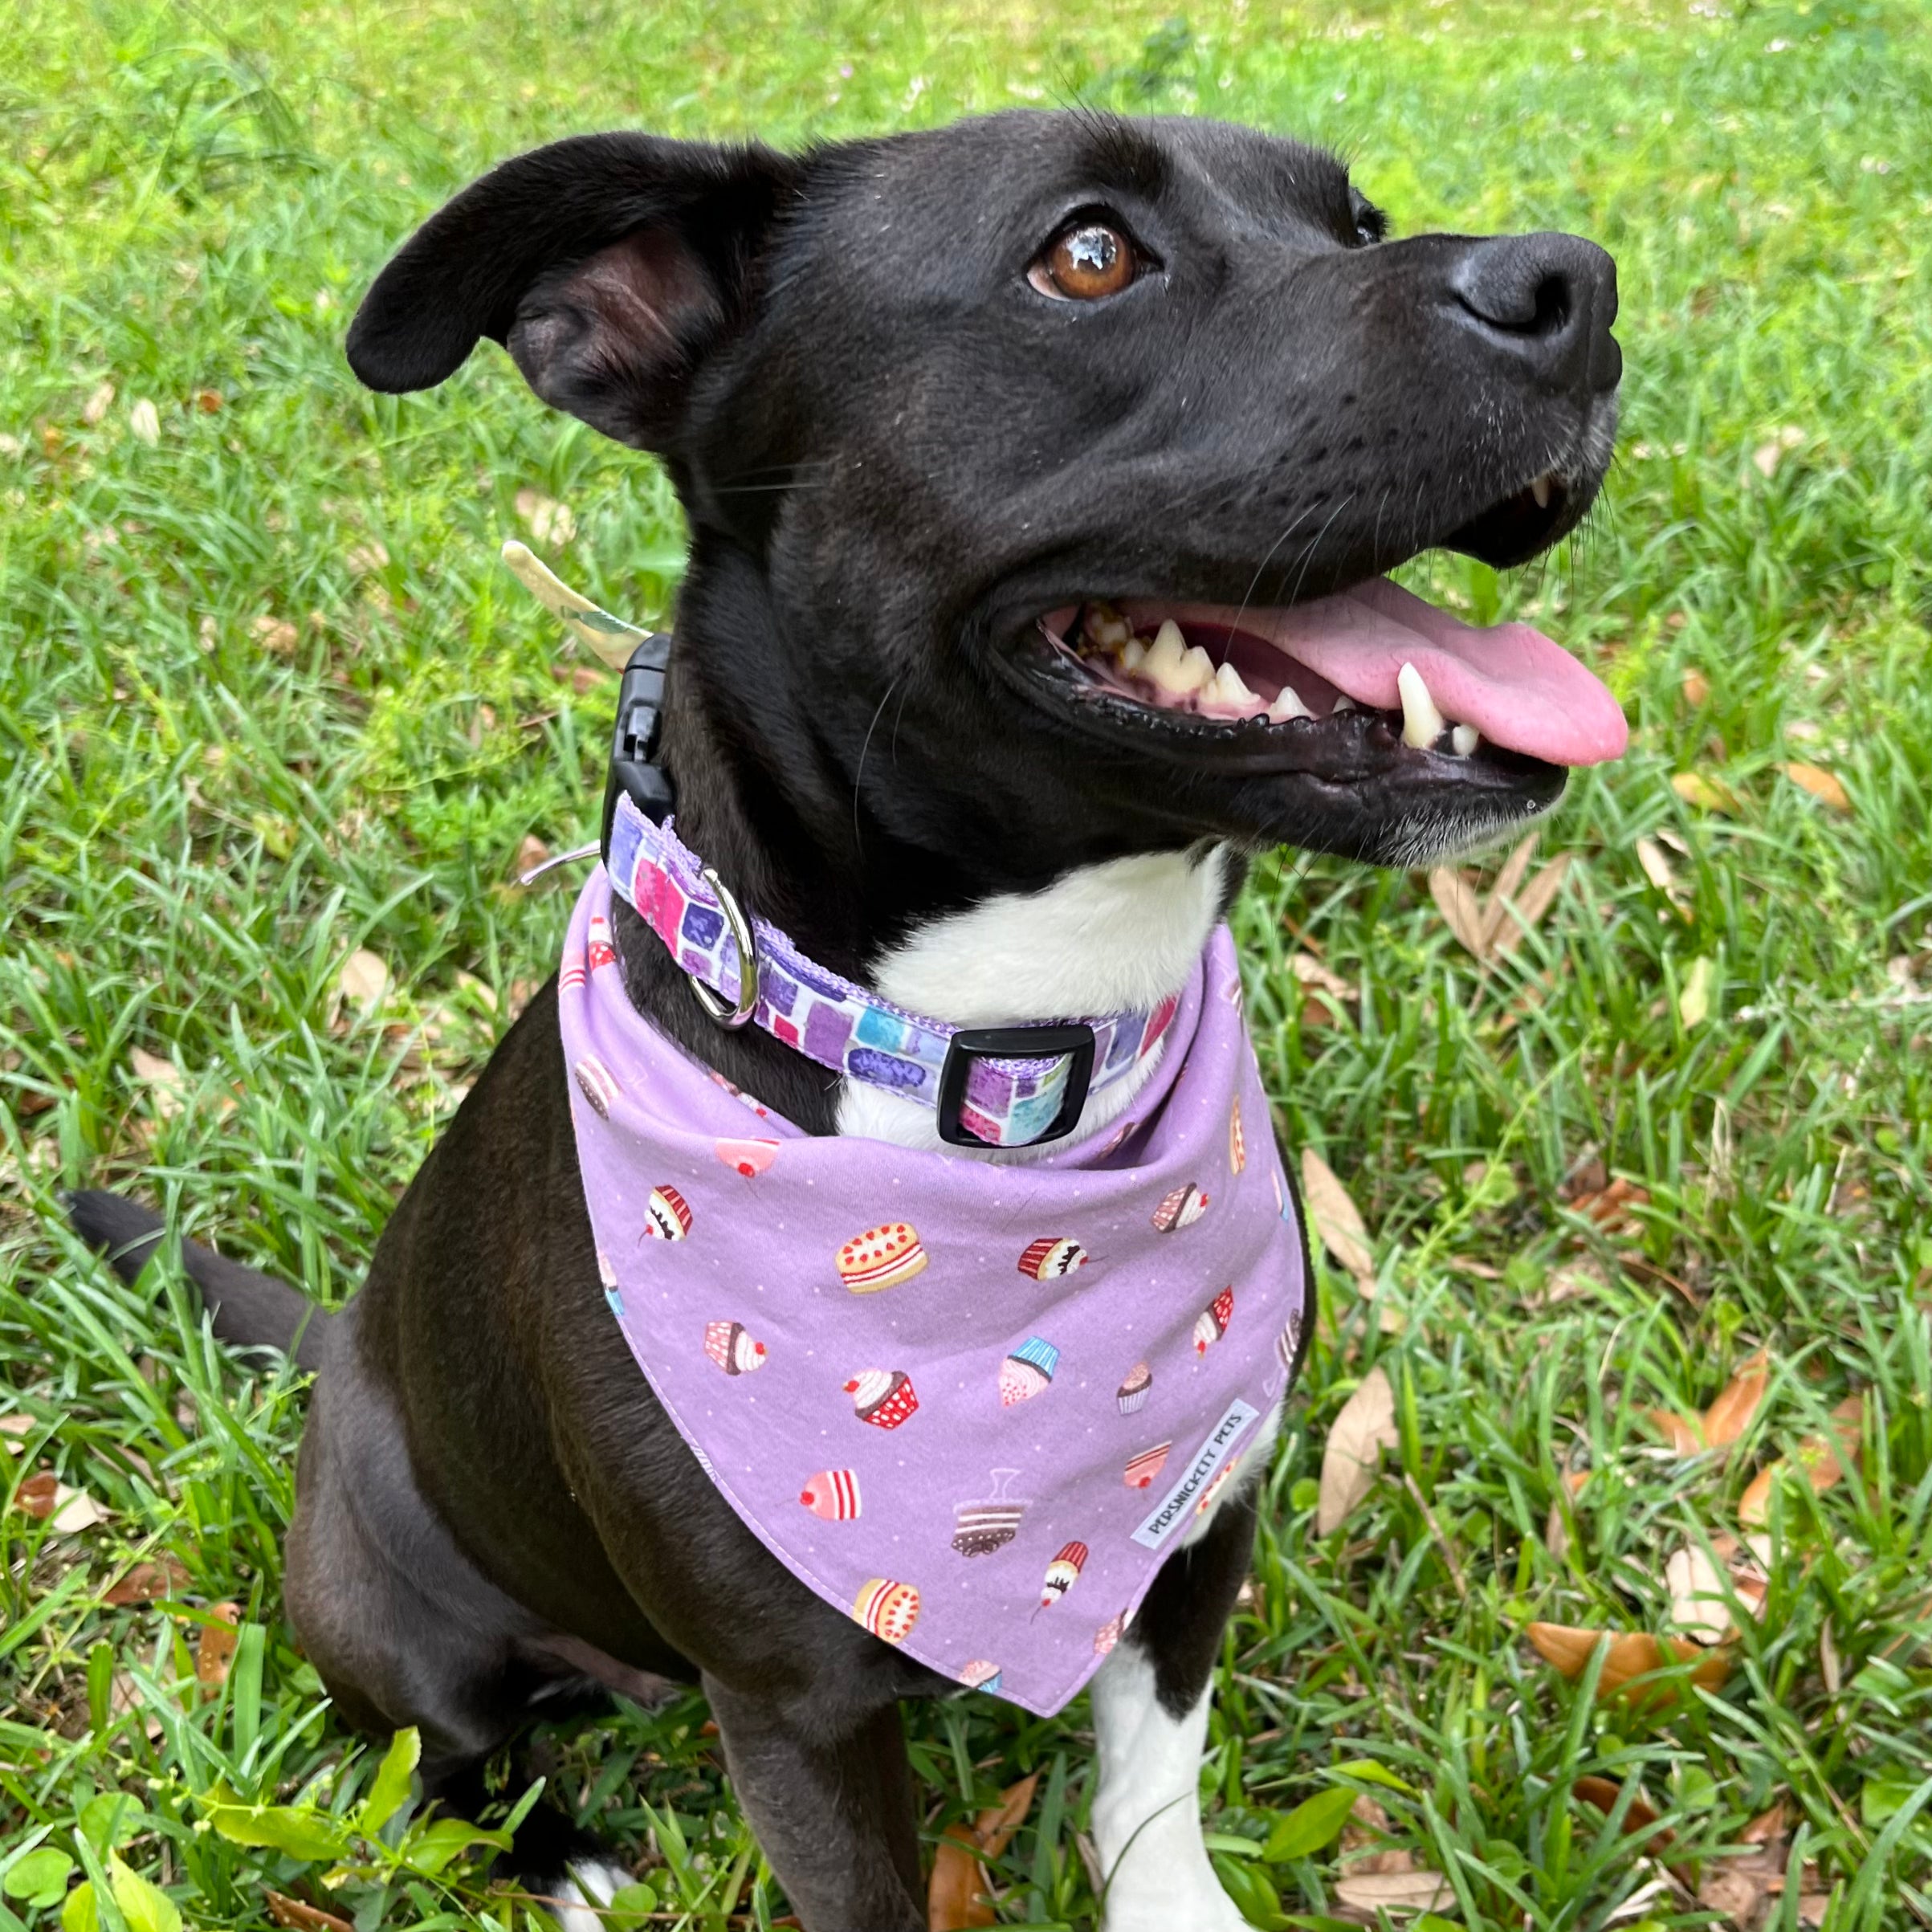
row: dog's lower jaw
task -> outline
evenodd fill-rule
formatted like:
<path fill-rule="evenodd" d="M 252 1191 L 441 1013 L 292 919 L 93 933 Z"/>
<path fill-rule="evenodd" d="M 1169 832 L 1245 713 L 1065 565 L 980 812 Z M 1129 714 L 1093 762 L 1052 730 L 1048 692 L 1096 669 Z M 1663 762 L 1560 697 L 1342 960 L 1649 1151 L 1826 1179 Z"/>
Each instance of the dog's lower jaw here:
<path fill-rule="evenodd" d="M 1225 907 L 1229 887 L 1225 850 L 1219 846 L 1128 856 L 1075 869 L 1036 893 L 999 895 L 920 927 L 882 959 L 871 974 L 874 990 L 901 1007 L 962 1025 L 1011 1025 L 1151 1007 L 1181 990 Z M 847 1080 L 839 1098 L 838 1132 L 923 1148 L 941 1147 L 932 1112 L 882 1090 Z M 1131 1074 L 1093 1096 L 1074 1133 L 1091 1135 L 1123 1112 L 1160 1063 L 1159 1047 Z M 987 1159 L 1023 1162 L 1039 1151 L 1025 1147 L 988 1153 Z"/>
<path fill-rule="evenodd" d="M 1105 1889 L 1100 1932 L 1243 1932 L 1248 1923 L 1220 1885 L 1206 1852 L 1200 1820 L 1199 1779 L 1213 1688 L 1206 1687 L 1182 1718 L 1172 1716 L 1156 1694 L 1154 1666 L 1131 1641 L 1111 1655 L 1092 1681 L 1091 1698 L 1099 1759 L 1099 1790 L 1091 1813 L 1093 1833 Z"/>

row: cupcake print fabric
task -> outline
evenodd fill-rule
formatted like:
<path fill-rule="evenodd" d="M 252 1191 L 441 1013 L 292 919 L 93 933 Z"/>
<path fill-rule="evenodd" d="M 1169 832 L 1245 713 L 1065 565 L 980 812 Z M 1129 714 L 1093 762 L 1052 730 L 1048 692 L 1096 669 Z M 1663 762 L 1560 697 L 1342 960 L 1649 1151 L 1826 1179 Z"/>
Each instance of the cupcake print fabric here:
<path fill-rule="evenodd" d="M 578 899 L 560 973 L 560 1009 L 577 1143 L 606 1296 L 640 1367 L 710 1476 L 754 1533 L 805 1584 L 875 1636 L 956 1680 L 1051 1715 L 1076 1694 L 1127 1628 L 1144 1591 L 1252 1446 L 1299 1363 L 1307 1263 L 1295 1197 L 1266 1127 L 1269 1115 L 1241 1016 L 1232 940 L 1217 930 L 1181 1001 L 1154 1071 L 1119 1123 L 1017 1167 L 868 1141 L 805 1135 L 661 1038 L 628 1004 L 609 935 L 609 883 L 600 868 Z"/>

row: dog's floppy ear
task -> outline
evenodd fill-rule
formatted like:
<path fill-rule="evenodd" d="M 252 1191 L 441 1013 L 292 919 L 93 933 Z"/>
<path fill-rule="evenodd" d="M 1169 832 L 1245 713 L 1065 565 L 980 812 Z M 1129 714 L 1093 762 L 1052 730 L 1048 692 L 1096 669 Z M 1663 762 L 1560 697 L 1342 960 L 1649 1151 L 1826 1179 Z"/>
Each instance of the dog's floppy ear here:
<path fill-rule="evenodd" d="M 627 444 L 661 450 L 675 442 L 689 380 L 701 359 L 745 316 L 756 254 L 797 185 L 798 164 L 761 147 L 723 148 L 622 132 L 568 138 L 502 164 L 436 213 L 388 263 L 365 299 L 348 336 L 347 357 L 361 382 L 392 393 L 434 386 L 455 371 L 482 336 L 504 344 L 537 395 Z"/>

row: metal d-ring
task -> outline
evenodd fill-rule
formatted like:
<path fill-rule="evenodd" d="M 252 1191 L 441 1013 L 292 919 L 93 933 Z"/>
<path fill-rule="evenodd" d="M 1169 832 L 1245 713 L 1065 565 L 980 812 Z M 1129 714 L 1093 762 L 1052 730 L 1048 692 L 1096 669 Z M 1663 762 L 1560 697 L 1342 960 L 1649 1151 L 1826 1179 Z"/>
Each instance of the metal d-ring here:
<path fill-rule="evenodd" d="M 751 1020 L 759 998 L 759 960 L 756 939 L 750 923 L 736 899 L 711 866 L 703 866 L 699 876 L 716 898 L 737 948 L 741 986 L 736 1006 L 729 1004 L 693 973 L 686 974 L 703 1012 L 716 1025 L 727 1030 L 740 1029 Z"/>

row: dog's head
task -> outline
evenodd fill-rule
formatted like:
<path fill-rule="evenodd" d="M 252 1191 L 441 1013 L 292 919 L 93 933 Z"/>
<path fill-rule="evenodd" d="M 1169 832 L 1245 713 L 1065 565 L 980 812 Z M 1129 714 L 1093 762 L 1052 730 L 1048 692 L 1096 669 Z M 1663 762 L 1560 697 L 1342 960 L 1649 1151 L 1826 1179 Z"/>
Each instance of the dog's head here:
<path fill-rule="evenodd" d="M 791 157 L 614 134 L 564 141 L 503 165 L 433 217 L 381 274 L 355 321 L 348 353 L 365 382 L 393 392 L 440 382 L 485 335 L 503 343 L 540 397 L 668 462 L 691 521 L 692 558 L 680 605 L 670 751 L 696 742 L 798 840 L 875 862 L 937 854 L 930 895 L 1036 882 L 1087 860 L 1217 837 L 1412 864 L 1472 844 L 1552 804 L 1568 767 L 1617 756 L 1624 722 L 1608 691 L 1559 647 L 1522 626 L 1474 630 L 1381 581 L 1388 569 L 1435 545 L 1507 566 L 1538 555 L 1582 518 L 1609 459 L 1620 370 L 1613 264 L 1599 247 L 1568 234 L 1385 239 L 1384 220 L 1328 153 L 1221 123 L 1020 112 Z"/>

